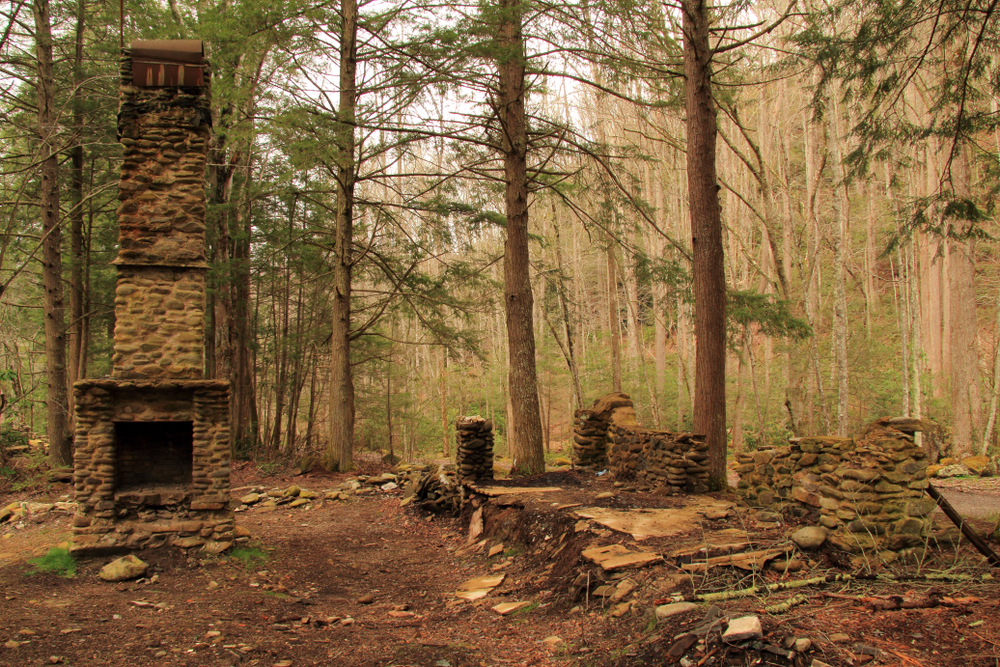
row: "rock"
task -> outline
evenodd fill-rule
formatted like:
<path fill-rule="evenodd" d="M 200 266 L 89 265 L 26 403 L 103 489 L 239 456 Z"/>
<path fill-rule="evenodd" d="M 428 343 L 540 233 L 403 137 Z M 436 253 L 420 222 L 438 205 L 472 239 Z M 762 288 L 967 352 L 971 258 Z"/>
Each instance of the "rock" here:
<path fill-rule="evenodd" d="M 595 500 L 599 500 L 608 499 L 614 498 L 615 494 L 612 492 L 601 492 L 595 496 Z"/>
<path fill-rule="evenodd" d="M 655 611 L 656 621 L 661 621 L 672 616 L 690 612 L 698 609 L 698 605 L 690 602 L 680 602 L 658 606 Z"/>
<path fill-rule="evenodd" d="M 759 617 L 755 615 L 751 615 L 731 620 L 726 631 L 722 637 L 725 642 L 730 643 L 736 643 L 747 640 L 754 639 L 759 639 L 763 637 L 763 633 Z"/>
<path fill-rule="evenodd" d="M 981 475 L 990 463 L 990 457 L 979 455 L 981 456 L 974 456 L 962 459 L 961 463 L 973 473 L 977 475 Z"/>
<path fill-rule="evenodd" d="M 796 638 L 792 645 L 792 649 L 798 653 L 803 653 L 810 650 L 812 646 L 812 641 L 808 638 Z"/>
<path fill-rule="evenodd" d="M 771 570 L 782 573 L 789 572 L 797 572 L 805 568 L 805 564 L 803 561 L 795 559 L 787 560 L 781 559 L 777 559 L 770 562 L 769 566 Z"/>
<path fill-rule="evenodd" d="M 189 537 L 186 537 L 173 540 L 172 545 L 173 546 L 186 549 L 196 547 L 205 544 L 205 540 L 199 537 L 193 536 Z"/>
<path fill-rule="evenodd" d="M 631 609 L 632 603 L 630 602 L 623 602 L 615 605 L 610 612 L 610 616 L 615 618 L 619 618 L 625 615 Z"/>
<path fill-rule="evenodd" d="M 210 541 L 204 546 L 203 551 L 212 555 L 219 555 L 223 553 L 231 547 L 233 543 L 230 541 Z"/>
<path fill-rule="evenodd" d="M 834 643 L 845 643 L 850 641 L 850 636 L 844 633 L 833 633 L 829 635 L 830 641 Z"/>
<path fill-rule="evenodd" d="M 782 519 L 781 515 L 774 512 L 763 511 L 757 513 L 756 518 L 757 521 L 763 523 L 780 523 Z"/>
<path fill-rule="evenodd" d="M 295 498 L 297 499 L 288 504 L 290 508 L 294 508 L 306 505 L 310 503 L 310 500 L 305 498 Z"/>
<path fill-rule="evenodd" d="M 959 463 L 960 464 L 955 464 L 947 465 L 937 471 L 937 477 L 942 478 L 948 478 L 971 475 L 972 471 L 964 465 Z"/>
<path fill-rule="evenodd" d="M 572 466 L 572 461 L 565 457 L 556 457 L 553 461 L 553 466 Z"/>
<path fill-rule="evenodd" d="M 298 497 L 301 490 L 299 486 L 295 485 L 291 485 L 285 489 L 282 494 L 283 497 Z"/>
<path fill-rule="evenodd" d="M 373 594 L 369 593 L 364 595 L 357 599 L 357 604 L 372 604 L 376 598 Z"/>
<path fill-rule="evenodd" d="M 5 642 L 4 647 L 8 649 L 15 649 L 19 647 L 21 643 L 13 640 L 8 640 L 10 641 Z"/>
<path fill-rule="evenodd" d="M 819 548 L 825 543 L 827 536 L 827 530 L 821 527 L 811 526 L 805 526 L 792 533 L 790 537 L 793 542 L 800 548 L 806 550 L 811 550 Z"/>
<path fill-rule="evenodd" d="M 308 489 L 301 489 L 298 497 L 301 499 L 313 499 L 318 498 L 319 494 L 315 492 Z"/>
<path fill-rule="evenodd" d="M 145 575 L 148 570 L 148 564 L 133 555 L 128 555 L 112 562 L 104 566 L 99 573 L 99 577 L 103 580 L 111 582 L 125 581 L 138 578 Z"/>
<path fill-rule="evenodd" d="M 248 493 L 239 499 L 242 504 L 251 505 L 258 502 L 261 496 L 257 493 Z"/>
<path fill-rule="evenodd" d="M 509 615 L 532 604 L 530 601 L 518 601 L 516 602 L 510 602 L 498 604 L 492 608 L 495 612 L 503 616 Z"/>

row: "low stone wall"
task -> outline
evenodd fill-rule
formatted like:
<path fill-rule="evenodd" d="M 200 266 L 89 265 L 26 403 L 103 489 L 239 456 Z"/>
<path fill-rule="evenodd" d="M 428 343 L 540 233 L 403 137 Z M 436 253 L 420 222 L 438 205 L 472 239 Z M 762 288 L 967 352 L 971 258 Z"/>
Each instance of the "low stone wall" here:
<path fill-rule="evenodd" d="M 459 478 L 466 479 L 492 480 L 494 476 L 493 467 L 493 445 L 494 441 L 492 421 L 478 416 L 467 416 L 459 418 L 456 422 L 456 438 L 457 444 L 456 461 Z"/>
<path fill-rule="evenodd" d="M 597 400 L 591 408 L 575 411 L 573 458 L 573 464 L 598 468 L 609 467 L 619 480 L 631 482 L 638 490 L 667 494 L 708 492 L 707 446 L 703 437 L 690 434 L 679 434 L 642 428 L 637 422 L 632 401 L 626 393 L 611 393 Z"/>
<path fill-rule="evenodd" d="M 877 552 L 885 563 L 898 559 L 920 559 L 924 542 L 935 538 L 933 522 L 930 516 L 936 505 L 925 493 L 927 486 L 927 454 L 915 443 L 913 434 L 926 428 L 918 419 L 882 419 L 869 425 L 857 438 L 807 437 L 792 439 L 788 446 L 736 454 L 736 470 L 740 476 L 737 492 L 748 504 L 777 509 L 830 530 L 829 541 L 843 550 L 857 554 Z"/>
<path fill-rule="evenodd" d="M 633 481 L 637 490 L 654 492 L 666 495 L 681 493 L 707 493 L 708 487 L 707 445 L 703 436 L 649 430 L 637 427 L 631 428 L 613 425 L 609 429 L 609 440 L 613 443 L 610 456 L 612 469 L 617 479 Z"/>
<path fill-rule="evenodd" d="M 607 438 L 608 429 L 612 423 L 637 425 L 632 401 L 626 393 L 610 393 L 596 400 L 591 408 L 576 410 L 574 414 L 573 459 L 574 465 L 601 469 L 608 467 L 608 456 L 609 444 Z"/>

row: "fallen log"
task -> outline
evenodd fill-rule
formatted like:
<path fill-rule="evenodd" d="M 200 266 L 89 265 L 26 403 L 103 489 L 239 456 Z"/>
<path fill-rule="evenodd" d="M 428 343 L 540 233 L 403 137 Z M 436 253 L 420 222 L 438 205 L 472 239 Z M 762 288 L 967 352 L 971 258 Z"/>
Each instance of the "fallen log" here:
<path fill-rule="evenodd" d="M 962 533 L 988 561 L 993 567 L 1000 567 L 1000 558 L 965 521 L 954 509 L 951 505 L 932 484 L 928 484 L 927 492 L 935 501 L 949 519 L 959 528 Z"/>

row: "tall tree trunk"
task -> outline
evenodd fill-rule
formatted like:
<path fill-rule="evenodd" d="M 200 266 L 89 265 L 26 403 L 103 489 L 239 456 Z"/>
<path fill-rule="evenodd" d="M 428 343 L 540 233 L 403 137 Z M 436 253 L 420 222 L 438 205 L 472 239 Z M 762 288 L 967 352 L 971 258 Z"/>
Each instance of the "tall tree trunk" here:
<path fill-rule="evenodd" d="M 351 289 L 353 262 L 353 210 L 356 169 L 355 160 L 355 126 L 358 0 L 342 0 L 341 7 L 340 84 L 338 148 L 339 152 L 334 259 L 334 285 L 331 368 L 331 437 L 328 461 L 331 470 L 347 471 L 354 468 L 353 453 L 355 418 L 355 396 L 350 354 L 351 304 Z"/>
<path fill-rule="evenodd" d="M 525 116 L 525 51 L 522 29 L 524 7 L 520 0 L 500 0 L 501 19 L 499 33 L 502 55 L 498 60 L 499 75 L 498 110 L 502 132 L 507 228 L 504 258 L 504 295 L 510 368 L 509 383 L 512 424 L 510 451 L 512 459 L 512 474 L 536 474 L 544 471 L 543 441 L 537 383 L 533 321 L 533 302 L 529 272 L 527 150 L 527 132 Z"/>
<path fill-rule="evenodd" d="M 975 241 L 971 238 L 967 240 L 950 239 L 949 278 L 950 306 L 950 377 L 952 412 L 952 442 L 956 453 L 966 456 L 974 453 L 982 429 L 981 416 L 978 338 L 975 286 Z M 957 145 L 951 170 L 953 191 L 956 199 L 971 200 L 971 174 L 967 146 Z M 960 235 L 968 230 L 964 227 L 956 230 Z"/>
<path fill-rule="evenodd" d="M 50 458 L 53 466 L 71 465 L 72 457 L 68 428 L 68 402 L 66 356 L 66 338 L 61 258 L 61 245 L 58 178 L 58 156 L 55 149 L 57 127 L 54 94 L 53 49 L 50 12 L 48 0 L 35 0 L 33 7 L 37 64 L 37 78 L 36 85 L 40 142 L 39 159 L 41 166 L 40 204 L 43 231 L 42 250 L 44 301 L 44 322 L 47 382 L 47 432 L 50 449 Z"/>
<path fill-rule="evenodd" d="M 837 111 L 833 96 L 829 95 L 825 129 L 834 189 L 831 197 L 834 231 L 834 308 L 833 339 L 835 374 L 838 389 L 837 398 L 837 434 L 845 438 L 848 433 L 848 403 L 849 395 L 847 338 L 848 321 L 846 287 L 846 256 L 849 239 L 848 233 L 847 188 L 842 162 Z"/>
<path fill-rule="evenodd" d="M 726 380 L 725 375 L 726 291 L 721 217 L 716 170 L 717 117 L 711 87 L 711 51 L 709 45 L 709 9 L 706 0 L 690 0 L 683 3 L 683 17 L 688 189 L 693 251 L 693 278 L 695 301 L 696 361 L 695 377 L 694 431 L 706 435 L 710 484 L 715 488 L 726 488 Z"/>
<path fill-rule="evenodd" d="M 621 347 L 621 322 L 618 295 L 617 263 L 615 257 L 615 239 L 609 232 L 606 236 L 607 245 L 606 255 L 607 297 L 608 309 L 609 337 L 611 349 L 612 383 L 612 391 L 617 392 L 622 392 Z"/>
<path fill-rule="evenodd" d="M 71 233 L 70 307 L 68 385 L 69 411 L 71 424 L 73 420 L 73 405 L 72 384 L 81 377 L 82 358 L 85 353 L 84 342 L 84 246 L 83 223 L 84 162 L 83 139 L 84 126 L 83 115 L 83 95 L 82 91 L 85 19 L 86 0 L 78 0 L 75 33 L 73 112 L 74 144 L 70 150 L 71 168 L 71 196 L 73 207 L 70 213 Z"/>

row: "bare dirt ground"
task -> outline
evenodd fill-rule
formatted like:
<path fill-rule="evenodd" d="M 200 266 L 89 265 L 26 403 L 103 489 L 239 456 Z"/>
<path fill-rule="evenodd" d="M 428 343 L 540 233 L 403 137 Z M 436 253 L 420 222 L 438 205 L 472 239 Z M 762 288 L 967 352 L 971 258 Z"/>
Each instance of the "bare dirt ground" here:
<path fill-rule="evenodd" d="M 561 487 L 559 495 L 499 497 L 485 505 L 484 547 L 468 549 L 469 516 L 450 518 L 399 505 L 398 492 L 319 504 L 309 510 L 252 510 L 236 515 L 267 558 L 248 565 L 227 555 L 217 558 L 165 548 L 137 554 L 153 566 L 151 578 L 116 585 L 100 581 L 96 572 L 109 558 L 81 562 L 75 578 L 33 573 L 26 561 L 69 537 L 70 516 L 51 512 L 0 530 L 0 665 L 182 665 L 499 667 L 503 665 L 788 665 L 792 664 L 941 666 L 1000 665 L 1000 592 L 995 581 L 847 581 L 720 602 L 721 611 L 731 617 L 759 614 L 765 637 L 756 645 L 694 644 L 682 657 L 669 654 L 678 636 L 702 624 L 710 604 L 656 623 L 654 609 L 675 597 L 827 575 L 867 573 L 830 548 L 809 554 L 806 571 L 791 573 L 715 568 L 702 575 L 689 575 L 678 567 L 693 558 L 669 555 L 726 531 L 739 531 L 753 549 L 782 543 L 790 526 L 757 523 L 752 512 L 738 511 L 678 536 L 637 541 L 627 534 L 582 523 L 566 505 L 582 503 L 619 509 L 682 506 L 686 500 L 627 493 L 596 502 L 596 493 L 613 489 L 608 480 L 579 473 L 553 473 L 516 484 Z M 604 576 L 579 556 L 584 547 L 611 543 L 665 555 L 664 560 L 620 574 L 636 584 L 628 612 L 614 617 L 615 605 L 589 591 L 574 599 L 569 585 L 583 573 Z M 919 567 L 893 570 L 898 575 L 937 573 L 979 576 L 990 571 L 969 546 L 937 552 Z M 909 592 L 968 599 L 962 605 L 874 612 L 861 597 Z M 235 470 L 234 487 L 259 482 L 272 487 L 293 482 L 315 490 L 336 486 L 346 475 L 259 479 L 252 465 Z M 473 602 L 457 600 L 454 591 L 470 577 L 506 573 L 506 580 L 486 598 Z M 767 651 L 787 638 L 809 638 L 812 648 L 789 659 Z M 807 599 L 786 613 L 764 613 L 762 609 L 799 593 Z M 491 607 L 509 601 L 531 601 L 529 608 L 503 617 Z M 45 495 L 53 500 L 67 489 L 56 486 Z M 503 550 L 489 558 L 487 549 L 503 543 Z"/>

